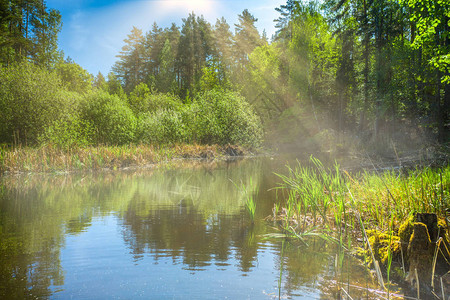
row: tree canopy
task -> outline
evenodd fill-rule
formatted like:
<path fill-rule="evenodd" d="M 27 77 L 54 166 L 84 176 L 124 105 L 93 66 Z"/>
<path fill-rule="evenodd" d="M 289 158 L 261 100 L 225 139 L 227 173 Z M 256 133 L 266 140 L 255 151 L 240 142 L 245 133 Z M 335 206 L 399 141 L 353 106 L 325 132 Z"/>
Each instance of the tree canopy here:
<path fill-rule="evenodd" d="M 64 126 L 86 121 L 94 128 L 110 128 L 103 123 L 127 119 L 134 123 L 112 130 L 121 142 L 140 141 L 139 137 L 152 140 L 144 131 L 153 126 L 168 126 L 166 131 L 151 130 L 163 140 L 198 141 L 201 131 L 197 125 L 207 121 L 191 117 L 197 114 L 195 109 L 220 109 L 207 101 L 223 101 L 223 95 L 246 103 L 235 108 L 245 108 L 246 122 L 258 124 L 248 112 L 255 111 L 268 138 L 284 136 L 292 140 L 305 140 L 312 136 L 331 134 L 336 136 L 351 135 L 363 141 L 383 146 L 393 140 L 440 142 L 448 142 L 450 129 L 450 3 L 442 0 L 347 0 L 303 1 L 289 0 L 275 10 L 280 14 L 275 23 L 277 30 L 270 42 L 256 28 L 258 19 L 245 8 L 232 28 L 222 16 L 213 24 L 193 12 L 181 21 L 180 28 L 174 23 L 163 29 L 156 22 L 146 32 L 135 26 L 124 40 L 124 44 L 110 73 L 106 76 L 100 73 L 95 77 L 69 58 L 64 61 L 57 45 L 57 37 L 61 27 L 61 16 L 56 10 L 48 9 L 43 1 L 0 1 L 0 62 L 5 80 L 0 87 L 4 96 L 0 103 L 4 108 L 7 130 L 1 133 L 7 143 L 17 134 L 22 141 L 28 133 L 34 142 L 44 135 L 32 115 L 26 117 L 31 124 L 23 125 L 14 114 L 27 111 L 26 103 L 33 104 L 51 96 L 22 90 L 14 85 L 30 86 L 34 73 L 47 78 L 52 87 L 49 91 L 60 89 L 68 93 L 57 101 L 64 101 L 71 92 L 85 99 L 77 104 L 72 116 L 64 118 Z M 86 107 L 107 107 L 118 119 L 103 114 L 87 117 L 80 114 Z M 115 139 L 90 132 L 87 139 L 112 143 Z M 29 73 L 21 77 L 8 75 L 5 70 Z M 204 142 L 219 141 L 224 144 L 225 139 L 199 138 Z M 12 109 L 13 103 L 21 103 L 22 110 Z M 50 116 L 45 116 L 45 125 L 52 124 Z M 227 119 L 232 117 L 231 111 L 225 108 Z M 229 120 L 221 119 L 221 125 L 225 126 Z M 38 66 L 39 72 L 28 63 Z M 212 131 L 205 136 L 214 136 Z"/>

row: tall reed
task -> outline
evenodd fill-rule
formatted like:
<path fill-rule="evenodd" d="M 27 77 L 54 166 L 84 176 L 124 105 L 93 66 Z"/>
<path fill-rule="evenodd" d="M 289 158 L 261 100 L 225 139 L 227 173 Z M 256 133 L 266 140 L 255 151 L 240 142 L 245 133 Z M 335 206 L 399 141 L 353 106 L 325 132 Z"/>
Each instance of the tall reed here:
<path fill-rule="evenodd" d="M 243 184 L 245 183 L 241 182 L 240 186 L 233 182 L 236 188 L 240 190 L 242 195 L 245 199 L 245 207 L 248 214 L 250 218 L 251 223 L 253 224 L 255 220 L 256 205 L 256 201 L 255 198 L 257 194 L 258 189 L 254 189 L 254 187 L 252 177 L 250 177 L 248 183 L 249 184 Z"/>
<path fill-rule="evenodd" d="M 407 170 L 388 170 L 381 173 L 365 171 L 351 174 L 343 169 L 337 164 L 332 167 L 326 167 L 319 161 L 311 156 L 310 165 L 303 165 L 299 163 L 294 167 L 287 166 L 287 175 L 277 174 L 283 182 L 276 188 L 286 194 L 284 209 L 277 209 L 282 212 L 285 219 L 283 229 L 293 236 L 297 236 L 301 241 L 305 242 L 306 233 L 313 232 L 317 235 L 323 234 L 334 239 L 343 248 L 346 236 L 351 246 L 351 239 L 349 233 L 357 234 L 356 229 L 361 229 L 361 235 L 370 252 L 370 256 L 375 268 L 379 283 L 382 290 L 387 286 L 389 298 L 391 290 L 391 270 L 395 251 L 400 251 L 402 247 L 398 245 L 399 237 L 393 235 L 398 230 L 401 223 L 414 213 L 436 213 L 439 218 L 445 218 L 446 213 L 450 208 L 450 165 L 437 168 L 426 167 Z M 382 253 L 378 249 L 373 249 L 365 228 L 373 228 L 372 232 L 380 236 L 388 237 L 387 244 Z M 383 263 L 386 268 L 387 281 L 385 285 L 379 263 Z M 294 233 L 292 224 L 298 224 Z"/>
<path fill-rule="evenodd" d="M 311 166 L 306 166 L 299 164 L 293 168 L 287 165 L 287 174 L 277 174 L 283 182 L 276 188 L 287 192 L 285 207 L 287 215 L 303 220 L 307 217 L 312 218 L 314 226 L 318 221 L 326 228 L 333 227 L 335 232 L 341 233 L 339 229 L 347 229 L 348 225 L 355 224 L 354 213 L 358 211 L 367 224 L 384 231 L 389 231 L 389 221 L 392 216 L 394 225 L 397 226 L 413 212 L 423 212 L 436 213 L 442 217 L 450 206 L 450 166 L 438 168 L 426 168 L 403 171 L 386 171 L 380 174 L 365 171 L 361 173 L 351 174 L 344 170 L 337 164 L 328 169 L 319 161 L 311 156 Z M 347 189 L 347 185 L 355 198 L 354 207 L 350 207 L 351 200 Z"/>

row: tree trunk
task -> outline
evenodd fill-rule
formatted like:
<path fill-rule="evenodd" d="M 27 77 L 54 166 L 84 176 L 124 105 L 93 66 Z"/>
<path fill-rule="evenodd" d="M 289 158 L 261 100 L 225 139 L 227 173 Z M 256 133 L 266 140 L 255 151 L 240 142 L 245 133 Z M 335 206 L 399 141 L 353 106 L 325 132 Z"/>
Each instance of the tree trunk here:
<path fill-rule="evenodd" d="M 444 126 L 443 109 L 441 103 L 441 92 L 440 94 L 441 86 L 441 72 L 438 70 L 436 73 L 435 97 L 435 116 L 437 125 L 438 135 L 438 142 L 442 143 L 443 141 L 444 143 Z"/>
<path fill-rule="evenodd" d="M 444 88 L 444 105 L 442 109 L 443 128 L 442 133 L 442 142 L 447 142 L 450 138 L 450 85 L 449 83 L 445 83 Z M 447 72 L 447 76 L 450 76 L 450 72 Z"/>
<path fill-rule="evenodd" d="M 359 131 L 362 132 L 365 128 L 366 119 L 366 115 L 368 108 L 369 86 L 369 71 L 370 65 L 369 67 L 370 45 L 370 37 L 367 28 L 368 24 L 367 15 L 367 10 L 366 1 L 364 0 L 364 22 L 363 26 L 364 28 L 364 48 L 363 52 L 364 62 L 364 68 L 363 72 L 364 78 L 364 87 L 363 106 L 361 111 Z"/>

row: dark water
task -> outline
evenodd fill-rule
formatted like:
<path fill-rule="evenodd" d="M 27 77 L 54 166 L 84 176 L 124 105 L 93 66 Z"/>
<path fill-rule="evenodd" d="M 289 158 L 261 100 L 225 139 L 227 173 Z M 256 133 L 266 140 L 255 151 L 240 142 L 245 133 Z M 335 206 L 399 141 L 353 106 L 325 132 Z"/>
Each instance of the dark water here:
<path fill-rule="evenodd" d="M 279 182 L 273 171 L 284 172 L 283 163 L 276 159 L 263 158 L 232 162 L 195 164 L 178 168 L 69 175 L 13 176 L 0 178 L 0 299 L 46 298 L 57 299 L 278 299 L 320 299 L 337 298 L 337 282 L 343 282 L 354 298 L 366 295 L 364 288 L 373 286 L 364 268 L 347 256 L 337 272 L 335 267 L 337 247 L 322 240 L 311 240 L 307 246 L 297 242 L 282 243 L 281 239 L 268 239 L 263 235 L 275 232 L 271 224 L 263 220 L 271 211 L 276 198 L 276 191 L 267 191 Z M 255 196 L 257 204 L 255 223 L 251 223 L 245 208 L 245 198 L 236 186 L 243 186 Z"/>

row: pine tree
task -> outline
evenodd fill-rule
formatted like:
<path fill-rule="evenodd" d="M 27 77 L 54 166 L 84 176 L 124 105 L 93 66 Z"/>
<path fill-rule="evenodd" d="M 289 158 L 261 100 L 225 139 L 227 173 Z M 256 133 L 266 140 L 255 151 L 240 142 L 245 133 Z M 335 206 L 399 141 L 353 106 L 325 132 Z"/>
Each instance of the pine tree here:
<path fill-rule="evenodd" d="M 142 30 L 135 27 L 134 26 L 130 33 L 124 41 L 125 43 L 119 55 L 116 56 L 120 59 L 118 60 L 113 67 L 113 71 L 119 80 L 122 82 L 125 92 L 131 92 L 135 86 L 144 81 L 145 77 L 144 68 L 145 67 L 144 60 L 144 38 L 142 34 Z"/>
<path fill-rule="evenodd" d="M 169 92 L 176 92 L 177 88 L 176 80 L 174 69 L 175 61 L 173 56 L 172 47 L 169 39 L 166 39 L 164 46 L 160 54 L 159 61 L 159 71 L 156 77 L 156 89 L 160 92 L 166 93 Z"/>
<path fill-rule="evenodd" d="M 56 63 L 62 60 L 61 52 L 58 50 L 57 41 L 58 35 L 61 29 L 61 15 L 57 10 L 51 9 L 47 9 L 45 1 L 29 0 L 2 0 L 0 3 L 0 62 L 7 65 L 25 58 L 30 59 L 40 65 L 50 68 L 54 67 Z"/>
<path fill-rule="evenodd" d="M 238 14 L 239 23 L 235 25 L 235 36 L 234 53 L 235 61 L 238 65 L 239 68 L 243 68 L 247 64 L 248 60 L 248 55 L 257 47 L 263 44 L 260 36 L 255 24 L 258 20 L 246 9 L 239 15 Z"/>
<path fill-rule="evenodd" d="M 221 19 L 217 19 L 214 29 L 215 43 L 215 51 L 217 58 L 217 67 L 219 68 L 218 72 L 223 74 L 225 78 L 230 75 L 232 63 L 233 39 L 233 35 L 228 24 L 223 16 Z"/>

